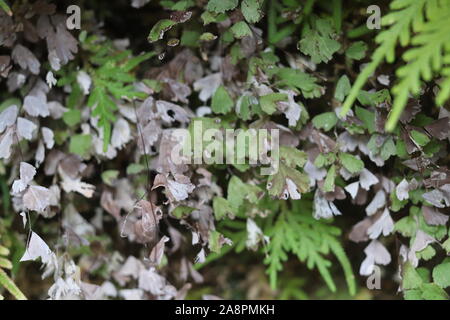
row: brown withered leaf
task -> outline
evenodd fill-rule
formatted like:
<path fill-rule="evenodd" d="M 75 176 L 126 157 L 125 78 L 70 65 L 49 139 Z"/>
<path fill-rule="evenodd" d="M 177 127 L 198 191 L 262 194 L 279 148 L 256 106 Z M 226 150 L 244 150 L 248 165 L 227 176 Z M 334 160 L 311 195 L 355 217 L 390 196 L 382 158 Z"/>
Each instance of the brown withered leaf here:
<path fill-rule="evenodd" d="M 153 190 L 159 187 L 164 187 L 166 190 L 166 195 L 170 202 L 176 202 L 181 201 L 187 199 L 189 194 L 193 191 L 195 187 L 190 181 L 189 177 L 179 174 L 175 174 L 173 179 L 167 175 L 159 174 L 155 177 L 152 189 Z"/>
<path fill-rule="evenodd" d="M 387 208 L 386 207 L 378 219 L 368 228 L 367 232 L 369 236 L 370 239 L 377 239 L 382 233 L 384 237 L 385 236 L 389 235 L 394 229 L 394 222 Z"/>
<path fill-rule="evenodd" d="M 351 231 L 349 234 L 349 239 L 354 242 L 364 242 L 368 240 L 369 240 L 368 234 L 367 231 L 370 226 L 372 226 L 373 222 L 373 217 L 367 217 L 359 222 L 353 226 Z"/>
<path fill-rule="evenodd" d="M 7 79 L 10 69 L 11 71 L 12 65 L 10 64 L 11 60 L 10 56 L 5 55 L 1 55 L 0 58 L 0 76 Z"/>
<path fill-rule="evenodd" d="M 410 136 L 409 132 L 408 131 L 410 130 L 402 129 L 401 132 L 401 136 L 402 140 L 405 144 L 406 150 L 408 153 L 409 154 L 411 154 L 418 150 L 417 146 L 413 141 Z"/>
<path fill-rule="evenodd" d="M 376 131 L 380 133 L 384 133 L 385 131 L 385 124 L 387 120 L 387 114 L 384 110 L 377 108 L 375 111 L 375 125 Z"/>
<path fill-rule="evenodd" d="M 187 159 L 181 154 L 172 154 L 175 149 L 181 150 L 182 142 L 174 133 L 176 132 L 171 129 L 167 129 L 163 131 L 161 139 L 159 145 L 159 155 L 152 164 L 152 167 L 156 169 L 157 172 L 165 174 L 169 173 L 176 174 L 182 174 L 188 170 L 187 164 L 189 159 Z"/>
<path fill-rule="evenodd" d="M 61 183 L 61 187 L 65 190 L 64 191 L 68 193 L 73 191 L 79 193 L 88 198 L 91 198 L 93 195 L 95 190 L 95 186 L 81 181 L 81 177 L 72 178 L 61 166 L 60 166 L 59 165 L 58 172 L 62 179 Z"/>
<path fill-rule="evenodd" d="M 29 184 L 33 179 L 36 173 L 36 169 L 31 165 L 25 162 L 21 162 L 20 165 L 20 179 L 14 181 L 12 187 L 13 192 L 15 193 L 19 193 L 26 189 Z"/>
<path fill-rule="evenodd" d="M 402 113 L 399 121 L 405 124 L 408 123 L 413 119 L 416 114 L 420 112 L 421 108 L 419 102 L 415 99 L 410 98 L 412 99 L 409 99 Z"/>
<path fill-rule="evenodd" d="M 422 195 L 423 199 L 424 199 L 434 206 L 438 208 L 442 208 L 450 206 L 450 184 L 445 184 L 439 188 L 425 193 Z"/>
<path fill-rule="evenodd" d="M 150 264 L 151 265 L 156 267 L 156 266 L 160 265 L 161 261 L 163 257 L 165 248 L 165 243 L 171 240 L 170 239 L 170 238 L 166 236 L 163 236 L 156 245 L 152 249 L 148 259 Z"/>
<path fill-rule="evenodd" d="M 48 3 L 47 1 L 41 0 L 37 0 L 32 6 L 32 11 L 37 14 L 42 15 L 52 15 L 55 13 L 56 9 L 56 5 L 54 4 Z"/>
<path fill-rule="evenodd" d="M 39 40 L 39 36 L 37 32 L 36 28 L 32 22 L 28 20 L 24 20 L 22 21 L 23 27 L 23 32 L 25 39 L 29 42 L 33 43 L 37 43 Z"/>
<path fill-rule="evenodd" d="M 447 221 L 449 220 L 449 216 L 443 214 L 434 208 L 426 206 L 422 206 L 422 210 L 424 218 L 427 224 L 435 226 L 440 225 L 446 225 Z"/>
<path fill-rule="evenodd" d="M 40 37 L 47 39 L 48 57 L 52 69 L 58 71 L 62 65 L 64 65 L 74 58 L 74 54 L 78 52 L 78 43 L 77 41 L 66 28 L 66 17 L 62 15 L 52 15 L 50 20 L 47 15 L 41 15 L 37 24 L 37 31 Z"/>
<path fill-rule="evenodd" d="M 185 83 L 189 85 L 201 78 L 204 72 L 200 59 L 189 49 L 185 49 L 180 52 L 167 64 L 166 64 L 161 67 L 152 68 L 146 73 L 145 77 L 153 79 L 162 80 L 168 78 L 178 80 L 182 79 Z"/>
<path fill-rule="evenodd" d="M 324 197 L 327 201 L 342 200 L 346 198 L 346 195 L 343 188 L 339 186 L 336 186 L 334 191 L 332 192 L 326 192 L 324 193 Z M 320 181 L 319 180 L 318 185 L 321 190 L 323 190 L 323 187 L 324 181 Z"/>
<path fill-rule="evenodd" d="M 43 212 L 50 204 L 51 196 L 51 191 L 45 187 L 39 186 L 35 186 L 33 185 L 28 188 L 23 197 L 23 201 L 26 208 L 38 212 Z"/>
<path fill-rule="evenodd" d="M 191 18 L 192 14 L 192 12 L 190 11 L 175 11 L 171 13 L 170 18 L 172 20 L 178 23 L 183 23 L 187 21 Z"/>
<path fill-rule="evenodd" d="M 192 92 L 189 86 L 183 83 L 174 80 L 169 78 L 166 78 L 161 81 L 166 84 L 165 85 L 163 89 L 163 94 L 168 97 L 171 101 L 177 102 L 178 101 L 184 103 L 188 103 L 188 99 L 187 98 L 191 93 Z"/>
<path fill-rule="evenodd" d="M 12 52 L 11 56 L 15 63 L 19 65 L 22 69 L 27 70 L 29 70 L 31 73 L 36 75 L 39 74 L 41 64 L 34 54 L 27 48 L 19 44 L 17 44 L 14 48 Z"/>
<path fill-rule="evenodd" d="M 416 171 L 422 171 L 428 167 L 431 163 L 431 160 L 421 156 L 415 158 L 406 160 L 402 162 L 404 165 Z"/>
<path fill-rule="evenodd" d="M 17 133 L 19 138 L 23 138 L 27 140 L 31 140 L 33 136 L 33 132 L 37 129 L 37 125 L 35 124 L 31 121 L 27 119 L 20 117 L 17 120 Z"/>
<path fill-rule="evenodd" d="M 16 121 L 18 113 L 18 109 L 17 106 L 13 105 L 3 110 L 0 114 L 0 133 L 4 133 L 2 132 L 8 127 L 13 125 Z"/>
<path fill-rule="evenodd" d="M 193 115 L 190 110 L 184 108 L 178 105 L 162 100 L 156 101 L 156 106 L 158 114 L 164 122 L 168 124 L 172 124 L 173 122 L 177 121 L 181 123 L 188 123 L 190 119 Z"/>
<path fill-rule="evenodd" d="M 7 14 L 4 10 L 0 10 L 0 46 L 11 47 L 12 47 L 17 38 L 16 33 L 16 25 L 13 20 L 12 17 Z"/>
<path fill-rule="evenodd" d="M 431 124 L 425 126 L 425 129 L 430 135 L 439 140 L 443 140 L 449 137 L 450 126 L 449 119 L 448 117 L 444 117 L 431 123 Z"/>
<path fill-rule="evenodd" d="M 113 195 L 111 191 L 107 190 L 103 190 L 100 201 L 102 208 L 112 215 L 117 221 L 119 221 L 121 217 L 120 216 L 120 208 L 119 206 L 113 198 Z"/>
<path fill-rule="evenodd" d="M 424 184 L 426 188 L 438 188 L 446 184 L 450 184 L 450 171 L 446 168 L 439 168 L 439 169 L 432 171 L 429 178 L 423 180 Z"/>
<path fill-rule="evenodd" d="M 364 251 L 366 255 L 366 259 L 362 263 L 359 271 L 360 275 L 365 275 L 367 276 L 372 274 L 376 264 L 386 265 L 391 262 L 391 256 L 389 252 L 380 242 L 376 240 L 372 240 L 370 244 L 366 247 Z"/>
<path fill-rule="evenodd" d="M 24 100 L 23 107 L 28 114 L 33 117 L 46 117 L 50 114 L 46 100 L 36 96 L 31 95 L 27 95 Z"/>
<path fill-rule="evenodd" d="M 0 135 L 0 159 L 7 159 L 11 156 L 11 152 L 12 146 L 14 142 L 13 138 L 14 136 L 14 128 L 12 127 L 8 127 L 4 133 Z"/>
<path fill-rule="evenodd" d="M 161 209 L 150 202 L 146 200 L 140 200 L 135 206 L 136 213 L 139 219 L 134 223 L 134 230 L 136 237 L 136 241 L 140 243 L 152 243 L 157 239 L 158 235 L 158 230 L 159 222 L 162 218 L 162 213 Z"/>
<path fill-rule="evenodd" d="M 321 153 L 328 153 L 334 150 L 337 146 L 336 142 L 332 139 L 318 130 L 314 129 L 313 129 L 310 136 L 309 137 L 310 141 L 316 144 L 319 148 Z"/>

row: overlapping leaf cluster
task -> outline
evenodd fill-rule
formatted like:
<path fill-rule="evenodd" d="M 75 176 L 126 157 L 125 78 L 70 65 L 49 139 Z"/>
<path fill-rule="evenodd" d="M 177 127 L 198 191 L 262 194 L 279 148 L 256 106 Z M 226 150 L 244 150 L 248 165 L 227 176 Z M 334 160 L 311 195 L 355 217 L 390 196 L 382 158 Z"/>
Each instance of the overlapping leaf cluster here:
<path fill-rule="evenodd" d="M 106 8 L 96 3 L 82 7 L 82 30 L 66 29 L 64 3 L 53 5 L 46 1 L 22 1 L 10 5 L 0 0 L 0 92 L 0 183 L 3 207 L 0 222 L 7 222 L 0 234 L 8 246 L 0 246 L 0 282 L 14 298 L 25 298 L 10 278 L 31 298 L 74 299 L 291 298 L 396 298 L 399 289 L 406 299 L 448 299 L 450 241 L 448 223 L 450 192 L 448 153 L 450 138 L 450 113 L 447 109 L 448 1 L 382 1 L 384 30 L 367 30 L 365 10 L 371 1 L 280 0 L 119 1 Z M 269 175 L 261 174 L 271 163 L 248 158 L 252 143 L 225 145 L 214 152 L 244 155 L 243 162 L 215 163 L 212 144 L 204 143 L 203 159 L 173 159 L 173 151 L 181 146 L 172 134 L 180 127 L 200 137 L 211 127 L 224 133 L 228 130 L 266 129 L 269 155 L 278 159 L 276 170 Z M 38 293 L 31 289 L 30 272 L 42 274 L 44 286 Z M 368 290 L 367 277 L 381 276 L 382 290 Z M 279 130 L 279 150 L 272 145 L 270 131 Z M 397 69 L 382 63 L 402 59 L 407 63 Z M 408 47 L 402 57 L 396 44 Z M 12 268 L 11 277 L 2 270 Z M 123 16 L 111 18 L 119 10 Z"/>

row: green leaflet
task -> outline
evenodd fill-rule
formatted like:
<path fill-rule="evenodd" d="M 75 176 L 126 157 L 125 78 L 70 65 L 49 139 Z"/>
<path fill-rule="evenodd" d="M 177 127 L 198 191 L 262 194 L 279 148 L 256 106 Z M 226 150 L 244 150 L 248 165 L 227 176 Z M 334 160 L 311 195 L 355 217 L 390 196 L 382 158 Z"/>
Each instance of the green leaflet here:
<path fill-rule="evenodd" d="M 366 109 L 364 109 L 360 107 L 356 107 L 355 110 L 356 116 L 363 122 L 365 127 L 369 132 L 370 133 L 374 133 L 375 131 L 375 116 L 374 112 L 372 112 Z"/>
<path fill-rule="evenodd" d="M 203 33 L 199 38 L 199 40 L 204 41 L 211 41 L 216 39 L 218 37 L 213 34 L 209 32 L 205 32 L 207 33 Z M 189 44 L 192 42 L 192 44 L 196 42 L 197 39 L 194 37 L 192 40 L 192 41 L 186 41 L 184 37 L 183 37 L 182 38 L 182 44 L 186 44 L 186 46 L 189 42 Z M 183 36 L 185 35 L 185 33 L 184 32 Z"/>
<path fill-rule="evenodd" d="M 276 197 L 280 199 L 288 199 L 288 190 L 287 179 L 292 180 L 300 193 L 304 193 L 309 191 L 309 177 L 305 174 L 300 172 L 293 168 L 289 167 L 282 163 L 280 163 L 277 173 L 269 176 L 267 184 L 267 187 L 269 195 Z"/>
<path fill-rule="evenodd" d="M 12 269 L 12 264 L 8 259 L 1 257 L 0 258 L 0 268 L 7 269 Z"/>
<path fill-rule="evenodd" d="M 223 235 L 217 231 L 215 230 L 213 230 L 209 232 L 209 249 L 214 253 L 219 253 L 224 244 L 226 244 L 224 240 L 225 239 Z"/>
<path fill-rule="evenodd" d="M 450 286 L 450 260 L 449 262 L 445 262 L 440 264 L 435 267 L 434 267 L 432 275 L 433 275 L 433 281 L 439 286 L 444 289 Z"/>
<path fill-rule="evenodd" d="M 424 146 L 430 142 L 430 138 L 425 134 L 421 132 L 414 130 L 412 130 L 411 133 L 411 138 L 420 146 Z"/>
<path fill-rule="evenodd" d="M 239 210 L 243 207 L 246 202 L 248 203 L 257 204 L 259 200 L 264 193 L 260 187 L 248 183 L 244 183 L 241 179 L 234 175 L 230 180 L 228 184 L 227 195 L 227 199 L 220 197 L 215 197 L 213 200 L 213 209 L 216 219 L 221 220 L 227 217 L 232 219 L 239 214 Z"/>
<path fill-rule="evenodd" d="M 356 60 L 360 60 L 365 57 L 367 49 L 367 45 L 365 42 L 361 41 L 357 41 L 357 42 L 352 43 L 347 49 L 345 53 L 346 57 L 350 59 Z"/>
<path fill-rule="evenodd" d="M 221 220 L 227 217 L 231 219 L 235 216 L 235 209 L 233 208 L 228 200 L 222 197 L 215 197 L 213 200 L 213 207 L 214 215 L 217 220 Z"/>
<path fill-rule="evenodd" d="M 231 29 L 231 31 L 236 39 L 241 39 L 247 36 L 251 36 L 253 34 L 252 33 L 248 25 L 244 21 L 240 21 L 232 26 Z"/>
<path fill-rule="evenodd" d="M 79 155 L 83 157 L 87 157 L 92 144 L 92 136 L 87 134 L 78 134 L 80 135 L 75 135 L 70 138 L 69 151 L 70 152 Z"/>
<path fill-rule="evenodd" d="M 262 191 L 259 187 L 242 182 L 237 176 L 233 176 L 230 180 L 228 186 L 228 200 L 230 204 L 233 208 L 237 209 L 243 204 L 244 200 L 246 200 L 252 203 L 256 203 L 260 197 L 262 193 Z"/>
<path fill-rule="evenodd" d="M 277 111 L 276 102 L 283 101 L 287 100 L 287 95 L 282 93 L 272 93 L 260 97 L 260 105 L 262 110 L 266 113 L 270 115 Z"/>
<path fill-rule="evenodd" d="M 63 114 L 63 120 L 67 125 L 72 127 L 77 125 L 81 120 L 81 113 L 80 111 L 76 109 L 73 109 L 68 111 Z"/>
<path fill-rule="evenodd" d="M 413 268 L 408 261 L 403 267 L 403 272 L 402 287 L 404 291 L 404 296 L 406 300 L 418 300 L 422 299 L 429 300 L 446 300 L 449 298 L 446 292 L 438 285 L 434 283 L 428 283 L 424 281 L 417 271 Z"/>
<path fill-rule="evenodd" d="M 234 105 L 234 103 L 230 95 L 224 86 L 219 86 L 219 87 L 215 92 L 212 98 L 211 104 L 211 108 L 214 113 L 225 114 L 231 111 Z"/>
<path fill-rule="evenodd" d="M 347 76 L 345 75 L 343 75 L 338 81 L 337 83 L 335 92 L 334 97 L 338 100 L 342 102 L 343 102 L 345 98 L 348 94 L 350 92 L 351 86 L 350 82 Z"/>
<path fill-rule="evenodd" d="M 275 174 L 270 175 L 267 182 L 267 187 L 269 195 L 281 199 L 287 199 L 291 196 L 288 183 L 288 179 L 293 182 L 299 193 L 305 193 L 309 191 L 309 177 L 304 173 L 298 170 L 297 168 L 303 168 L 307 159 L 306 153 L 297 149 L 290 147 L 280 146 L 280 158 L 278 170 Z"/>
<path fill-rule="evenodd" d="M 315 98 L 319 97 L 323 94 L 322 89 L 319 85 L 316 84 L 317 79 L 309 74 L 296 69 L 286 68 L 275 68 L 275 74 L 280 81 L 281 85 L 285 85 L 290 88 L 299 90 L 305 98 Z"/>
<path fill-rule="evenodd" d="M 335 32 L 330 22 L 326 19 L 314 19 L 312 25 L 306 25 L 303 31 L 303 36 L 299 43 L 299 48 L 302 53 L 309 55 L 314 63 L 328 62 L 332 57 L 333 54 L 339 50 L 341 46 L 339 42 L 335 40 Z"/>
<path fill-rule="evenodd" d="M 420 286 L 423 282 L 422 278 L 420 276 L 414 268 L 408 261 L 403 267 L 404 269 L 403 274 L 402 287 L 404 290 L 415 289 L 419 288 Z"/>
<path fill-rule="evenodd" d="M 421 295 L 424 300 L 447 300 L 450 298 L 449 297 L 445 291 L 437 285 L 433 283 L 426 283 L 421 286 Z"/>
<path fill-rule="evenodd" d="M 145 170 L 145 166 L 141 164 L 135 163 L 133 163 L 129 165 L 126 170 L 126 174 L 129 175 L 136 174 L 141 172 Z"/>
<path fill-rule="evenodd" d="M 305 152 L 292 147 L 280 146 L 280 160 L 288 166 L 293 168 L 298 167 L 303 168 L 303 167 L 306 163 L 307 159 L 307 155 Z"/>
<path fill-rule="evenodd" d="M 190 207 L 186 206 L 178 206 L 171 213 L 175 218 L 180 219 L 186 218 L 188 216 L 194 211 L 195 211 L 195 208 Z"/>
<path fill-rule="evenodd" d="M 328 112 L 315 116 L 312 120 L 312 121 L 314 125 L 317 129 L 322 129 L 326 131 L 330 130 L 337 124 L 338 120 L 337 115 L 333 112 Z"/>
<path fill-rule="evenodd" d="M 335 189 L 336 170 L 336 166 L 332 165 L 329 169 L 326 176 L 324 183 L 323 188 L 325 192 L 333 192 Z"/>
<path fill-rule="evenodd" d="M 217 13 L 223 13 L 226 11 L 234 9 L 238 4 L 238 0 L 209 0 L 206 8 L 210 11 Z"/>
<path fill-rule="evenodd" d="M 152 28 L 148 36 L 148 41 L 151 42 L 155 42 L 163 38 L 165 32 L 169 30 L 175 25 L 178 24 L 174 21 L 169 19 L 162 19 L 157 22 Z"/>
<path fill-rule="evenodd" d="M 262 0 L 242 0 L 241 5 L 241 11 L 243 15 L 247 22 L 251 23 L 255 23 L 259 21 L 263 15 L 262 6 L 264 1 Z"/>
<path fill-rule="evenodd" d="M 360 172 L 363 168 L 364 170 L 364 162 L 356 157 L 348 153 L 339 153 L 339 158 L 344 168 L 348 170 L 350 173 L 354 174 Z"/>
<path fill-rule="evenodd" d="M 105 170 L 107 171 L 102 172 L 101 176 L 104 183 L 110 186 L 113 186 L 114 181 L 118 178 L 119 174 L 119 171 L 117 170 Z"/>

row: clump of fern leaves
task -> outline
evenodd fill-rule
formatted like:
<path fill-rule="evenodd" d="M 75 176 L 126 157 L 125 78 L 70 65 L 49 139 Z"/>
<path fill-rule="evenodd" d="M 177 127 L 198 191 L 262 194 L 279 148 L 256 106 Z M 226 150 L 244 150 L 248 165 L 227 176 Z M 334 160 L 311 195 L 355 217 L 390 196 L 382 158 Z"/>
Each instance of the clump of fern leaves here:
<path fill-rule="evenodd" d="M 358 76 L 343 106 L 342 114 L 347 113 L 367 80 L 384 60 L 390 63 L 394 62 L 396 58 L 395 50 L 399 44 L 404 47 L 408 47 L 402 57 L 404 64 L 396 70 L 397 81 L 392 88 L 394 99 L 391 113 L 385 127 L 389 132 L 394 129 L 410 95 L 416 95 L 420 93 L 422 82 L 440 78 L 440 90 L 436 98 L 436 104 L 441 106 L 450 96 L 450 2 L 446 0 L 395 0 L 390 3 L 391 12 L 382 18 L 382 26 L 388 27 L 376 37 L 376 41 L 379 45 L 372 56 L 372 60 Z"/>
<path fill-rule="evenodd" d="M 272 288 L 276 288 L 278 272 L 283 269 L 283 262 L 287 260 L 289 254 L 293 254 L 301 261 L 306 263 L 308 269 L 317 268 L 322 277 L 329 288 L 332 292 L 336 292 L 336 286 L 329 270 L 332 264 L 327 256 L 331 253 L 335 256 L 343 268 L 350 294 L 354 296 L 356 289 L 355 279 L 350 262 L 347 257 L 343 249 L 339 237 L 342 231 L 325 220 L 316 220 L 311 216 L 312 206 L 311 202 L 303 199 L 296 202 L 292 202 L 292 209 L 287 209 L 286 205 L 281 211 L 279 215 L 266 225 L 265 232 L 271 239 L 267 249 L 267 255 L 264 262 L 267 266 L 267 270 Z"/>
<path fill-rule="evenodd" d="M 87 101 L 87 105 L 93 109 L 92 116 L 98 117 L 98 126 L 103 129 L 103 148 L 105 152 L 110 141 L 111 135 L 111 126 L 116 120 L 115 113 L 118 109 L 117 105 L 117 101 L 124 100 L 130 101 L 136 98 L 144 98 L 147 96 L 142 92 L 136 90 L 134 85 L 137 80 L 133 71 L 139 64 L 155 55 L 153 51 L 133 57 L 131 50 L 120 50 L 114 47 L 113 42 L 107 39 L 103 39 L 95 35 L 87 35 L 85 32 L 80 35 L 80 39 L 85 57 L 83 70 L 88 74 L 92 81 L 92 86 Z M 64 70 L 60 73 L 63 75 L 58 82 L 59 86 L 71 85 L 72 91 L 69 98 L 68 105 L 72 105 L 71 101 L 82 101 L 82 92 L 76 80 L 76 73 L 72 71 L 64 74 Z"/>
<path fill-rule="evenodd" d="M 11 261 L 6 258 L 9 254 L 9 249 L 4 246 L 0 243 L 0 287 L 4 288 L 14 297 L 19 300 L 26 300 L 25 295 L 21 291 L 15 284 L 5 271 L 6 270 L 12 269 L 12 265 Z M 0 293 L 0 300 L 5 299 Z M 0 239 L 1 241 L 1 234 Z"/>

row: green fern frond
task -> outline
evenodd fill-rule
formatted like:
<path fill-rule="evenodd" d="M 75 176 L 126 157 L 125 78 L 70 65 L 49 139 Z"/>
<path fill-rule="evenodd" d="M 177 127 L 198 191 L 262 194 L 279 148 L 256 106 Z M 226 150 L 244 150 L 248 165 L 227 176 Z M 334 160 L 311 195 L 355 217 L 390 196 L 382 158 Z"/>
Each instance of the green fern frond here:
<path fill-rule="evenodd" d="M 410 94 L 415 95 L 420 92 L 421 80 L 428 81 L 432 79 L 434 75 L 439 74 L 443 64 L 443 58 L 446 47 L 450 41 L 450 3 L 447 2 L 445 6 L 439 7 L 434 7 L 438 1 L 430 1 L 428 12 L 429 20 L 418 29 L 419 33 L 413 37 L 411 43 L 414 47 L 404 53 L 403 60 L 407 63 L 397 70 L 397 75 L 400 80 L 393 88 L 394 100 L 391 116 L 390 116 L 386 125 L 387 129 L 393 130 L 406 104 Z M 445 91 L 440 98 L 441 101 L 445 99 Z"/>
<path fill-rule="evenodd" d="M 0 0 L 0 8 L 6 12 L 9 16 L 12 16 L 12 12 L 10 8 L 7 3 L 3 0 Z"/>
<path fill-rule="evenodd" d="M 15 284 L 3 269 L 12 269 L 12 264 L 5 256 L 9 255 L 9 251 L 5 246 L 0 245 L 0 287 L 4 287 L 8 292 L 18 300 L 26 300 L 25 295 L 21 291 Z M 4 296 L 0 295 L 0 300 L 2 300 Z"/>
<path fill-rule="evenodd" d="M 135 76 L 131 71 L 142 62 L 152 57 L 156 54 L 152 52 L 133 57 L 132 52 L 128 50 L 122 51 L 117 51 L 110 42 L 98 42 L 97 37 L 91 36 L 86 39 L 83 44 L 85 49 L 93 54 L 88 61 L 92 64 L 87 70 L 91 77 L 93 82 L 93 88 L 87 102 L 88 106 L 94 109 L 92 115 L 99 117 L 99 127 L 103 128 L 103 149 L 106 153 L 111 135 L 111 125 L 116 119 L 114 114 L 117 109 L 117 106 L 114 100 L 126 99 L 145 98 L 145 94 L 135 90 L 133 84 L 136 80 Z"/>
<path fill-rule="evenodd" d="M 289 225 L 286 220 L 286 216 L 283 212 L 278 218 L 271 232 L 267 234 L 271 237 L 270 243 L 268 245 L 268 250 L 269 254 L 266 258 L 264 262 L 268 265 L 267 272 L 269 275 L 271 286 L 273 288 L 275 288 L 277 283 L 277 273 L 283 269 L 283 262 L 287 260 L 288 256 L 286 252 L 291 248 L 287 244 L 290 233 L 289 232 Z"/>
<path fill-rule="evenodd" d="M 337 258 L 343 268 L 350 294 L 355 294 L 356 289 L 355 278 L 349 261 L 339 241 L 340 230 L 323 220 L 315 220 L 311 215 L 310 210 L 303 210 L 309 206 L 301 200 L 301 212 L 288 211 L 286 210 L 281 212 L 273 226 L 266 233 L 271 239 L 268 245 L 268 255 L 264 261 L 268 266 L 267 271 L 269 275 L 271 286 L 275 289 L 277 282 L 277 273 L 282 270 L 284 261 L 288 259 L 288 253 L 292 253 L 296 255 L 300 261 L 305 262 L 309 269 L 317 268 L 322 277 L 329 288 L 333 293 L 337 290 L 329 269 L 332 265 L 331 261 L 326 258 L 329 253 L 333 253 Z"/>
<path fill-rule="evenodd" d="M 4 270 L 0 268 L 0 285 L 2 286 L 8 291 L 18 300 L 27 300 L 25 296 L 20 290 L 9 277 Z"/>
<path fill-rule="evenodd" d="M 395 49 L 399 41 L 402 46 L 408 45 L 411 37 L 411 29 L 418 29 L 424 22 L 424 10 L 427 3 L 436 0 L 396 0 L 391 3 L 391 9 L 395 10 L 382 18 L 382 26 L 390 26 L 388 30 L 382 31 L 377 37 L 375 41 L 381 45 L 375 51 L 372 56 L 372 60 L 358 76 L 349 94 L 344 102 L 341 114 L 343 116 L 348 112 L 355 101 L 360 91 L 368 79 L 380 64 L 385 60 L 391 64 L 395 59 Z"/>
<path fill-rule="evenodd" d="M 367 80 L 383 60 L 392 63 L 395 58 L 395 50 L 398 43 L 402 46 L 413 45 L 403 54 L 403 59 L 406 64 L 399 68 L 396 73 L 399 81 L 392 89 L 394 101 L 391 113 L 386 124 L 386 130 L 390 131 L 394 129 L 410 95 L 417 95 L 420 91 L 422 81 L 428 81 L 439 75 L 446 78 L 440 83 L 441 90 L 436 98 L 436 104 L 441 105 L 450 97 L 450 69 L 448 68 L 450 51 L 450 26 L 448 22 L 450 18 L 450 3 L 445 0 L 396 0 L 391 3 L 390 8 L 394 11 L 382 18 L 382 24 L 391 26 L 387 30 L 380 32 L 375 41 L 380 44 L 374 53 L 370 62 L 358 77 L 343 105 L 341 114 L 345 115 L 351 107 L 363 86 Z"/>
<path fill-rule="evenodd" d="M 436 102 L 438 105 L 442 105 L 450 96 L 450 67 L 446 67 L 442 69 L 441 74 L 446 77 L 440 84 L 440 91 L 437 96 L 436 98 Z M 444 59 L 444 63 L 446 64 L 450 64 L 450 54 L 446 57 L 449 59 Z"/>

